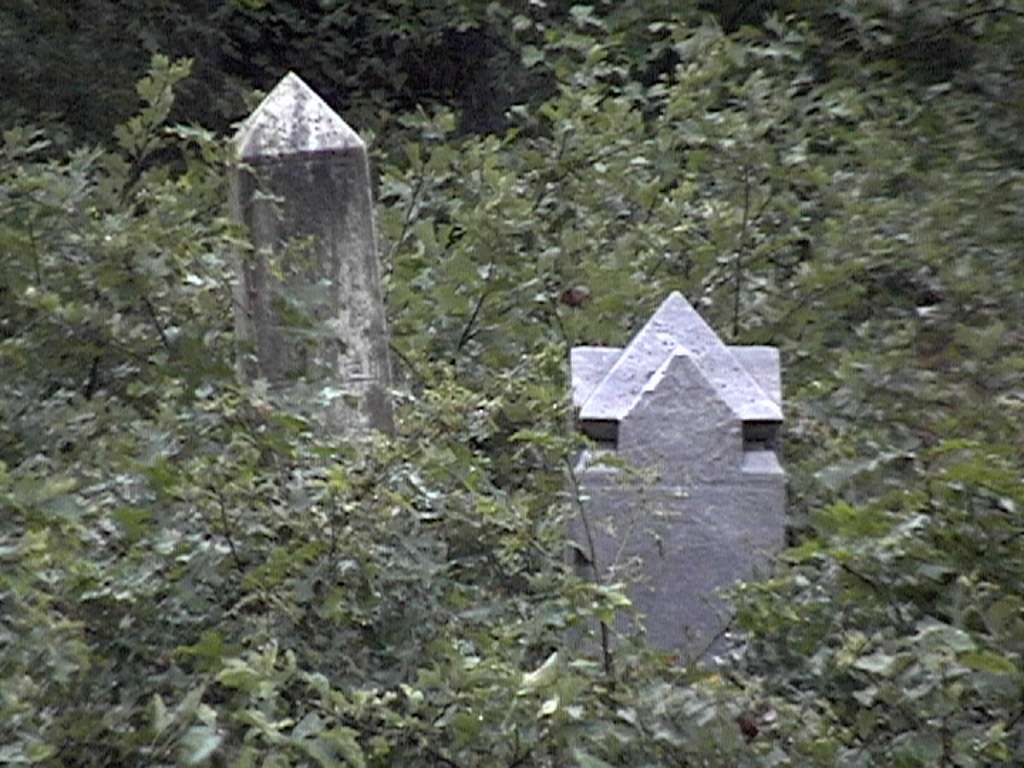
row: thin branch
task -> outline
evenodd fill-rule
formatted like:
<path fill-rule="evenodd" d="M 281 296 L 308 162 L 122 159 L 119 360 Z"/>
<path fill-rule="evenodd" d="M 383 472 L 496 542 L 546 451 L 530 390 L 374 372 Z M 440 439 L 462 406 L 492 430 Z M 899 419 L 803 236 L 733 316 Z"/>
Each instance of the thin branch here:
<path fill-rule="evenodd" d="M 891 44 L 878 49 L 876 56 L 888 56 L 909 49 L 914 48 L 947 32 L 963 26 L 973 21 L 989 16 L 1008 15 L 1024 19 L 1024 12 L 1010 8 L 1000 7 L 990 7 L 952 19 L 932 30 L 916 36 L 908 40 Z"/>
<path fill-rule="evenodd" d="M 231 533 L 230 522 L 228 518 L 225 504 L 222 495 L 217 491 L 212 489 L 214 498 L 217 500 L 220 512 L 221 523 L 224 530 L 223 535 L 228 544 L 230 552 L 236 568 L 240 573 L 244 573 L 245 569 L 236 549 Z"/>
<path fill-rule="evenodd" d="M 705 646 L 699 654 L 696 654 L 692 657 L 698 659 L 705 657 L 711 649 L 718 641 L 726 636 L 731 631 L 736 617 L 732 616 L 725 624 L 722 629 L 715 634 Z"/>
<path fill-rule="evenodd" d="M 841 562 L 836 562 L 840 569 L 849 574 L 868 586 L 877 593 L 884 596 L 885 592 L 877 582 L 845 563 Z"/>
<path fill-rule="evenodd" d="M 102 355 L 98 353 L 93 356 L 87 380 L 83 387 L 83 397 L 87 400 L 91 400 L 98 388 L 99 382 L 99 372 Z"/>
<path fill-rule="evenodd" d="M 402 226 L 399 236 L 394 242 L 388 253 L 387 264 L 393 269 L 394 258 L 399 248 L 404 244 L 412 218 L 414 209 L 425 183 L 425 176 L 420 176 L 413 190 L 404 214 Z"/>
<path fill-rule="evenodd" d="M 389 342 L 389 349 L 402 363 L 405 367 L 421 384 L 425 384 L 426 380 L 415 364 L 392 342 Z"/>
<path fill-rule="evenodd" d="M 749 164 L 744 164 L 743 170 L 744 192 L 743 213 L 739 244 L 737 248 L 734 277 L 735 281 L 733 303 L 732 337 L 734 341 L 738 338 L 739 330 L 739 320 L 742 283 L 743 258 L 746 247 L 750 222 L 751 185 Z"/>
<path fill-rule="evenodd" d="M 580 485 L 570 459 L 566 457 L 565 462 L 568 476 L 572 486 L 573 495 L 583 527 L 587 542 L 588 554 L 595 581 L 598 585 L 602 585 L 602 576 L 599 566 L 596 551 L 596 546 L 589 519 L 582 501 Z M 606 676 L 611 680 L 614 670 L 610 645 L 609 628 L 604 621 L 599 621 L 603 664 Z"/>
<path fill-rule="evenodd" d="M 467 342 L 473 337 L 473 328 L 486 299 L 491 292 L 489 287 L 486 283 L 484 289 L 478 299 L 456 346 L 456 354 L 460 353 Z"/>
<path fill-rule="evenodd" d="M 555 323 L 566 347 L 566 356 L 572 348 L 572 344 L 558 310 L 558 304 L 556 299 L 553 296 L 550 301 L 551 305 L 551 311 L 555 319 Z"/>
<path fill-rule="evenodd" d="M 126 255 L 122 260 L 123 265 L 127 274 L 129 283 L 138 290 L 143 306 L 150 321 L 157 332 L 160 339 L 161 343 L 165 350 L 170 351 L 171 347 L 170 342 L 151 302 L 148 296 L 142 289 L 137 278 L 137 273 Z"/>
<path fill-rule="evenodd" d="M 147 295 L 143 294 L 142 299 L 143 304 L 146 309 L 151 322 L 156 330 L 163 346 L 169 352 L 171 348 L 170 342 L 157 316 L 154 308 Z"/>

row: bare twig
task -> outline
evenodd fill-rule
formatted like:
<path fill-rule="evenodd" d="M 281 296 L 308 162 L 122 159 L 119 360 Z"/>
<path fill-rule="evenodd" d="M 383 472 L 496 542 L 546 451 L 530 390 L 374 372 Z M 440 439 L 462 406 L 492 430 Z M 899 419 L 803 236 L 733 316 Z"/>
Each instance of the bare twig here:
<path fill-rule="evenodd" d="M 735 283 L 734 289 L 733 306 L 732 339 L 737 339 L 739 332 L 739 319 L 742 284 L 743 258 L 745 253 L 750 222 L 751 185 L 749 164 L 744 164 L 743 171 L 744 192 L 743 213 L 740 238 L 736 254 L 734 277 Z"/>
<path fill-rule="evenodd" d="M 566 458 L 565 462 L 569 479 L 572 486 L 573 495 L 584 531 L 587 543 L 589 561 L 596 584 L 601 585 L 603 581 L 596 552 L 596 545 L 589 519 L 582 501 L 580 485 L 570 459 Z M 601 638 L 602 656 L 605 673 L 610 679 L 614 673 L 613 659 L 610 647 L 609 629 L 605 621 L 599 621 Z"/>
<path fill-rule="evenodd" d="M 425 183 L 425 177 L 421 176 L 417 181 L 411 195 L 403 217 L 402 228 L 398 237 L 394 242 L 388 252 L 387 265 L 392 267 L 396 253 L 400 247 L 404 244 L 413 216 L 413 212 L 417 203 Z"/>
<path fill-rule="evenodd" d="M 171 345 L 163 327 L 158 318 L 155 310 L 147 295 L 143 294 L 142 299 L 143 304 L 152 323 L 160 338 L 162 345 L 166 350 L 170 351 Z"/>
<path fill-rule="evenodd" d="M 227 542 L 235 566 L 239 573 L 244 573 L 245 569 L 236 549 L 231 533 L 230 524 L 225 504 L 222 495 L 216 490 L 211 488 L 214 497 L 217 501 L 220 512 L 220 516 L 224 537 Z"/>
<path fill-rule="evenodd" d="M 465 327 L 460 337 L 456 346 L 456 354 L 461 352 L 466 343 L 474 337 L 473 328 L 487 298 L 491 292 L 489 287 L 486 283 L 484 289 L 478 298 Z"/>
<path fill-rule="evenodd" d="M 389 349 L 402 363 L 406 368 L 421 384 L 425 384 L 426 380 L 415 364 L 392 342 L 389 342 Z"/>
<path fill-rule="evenodd" d="M 905 50 L 914 48 L 947 32 L 956 29 L 976 20 L 989 16 L 1009 15 L 1024 19 L 1024 12 L 1015 9 L 1003 7 L 991 7 L 984 9 L 978 10 L 950 20 L 934 29 L 901 42 L 893 43 L 877 50 L 877 56 L 888 56 Z"/>

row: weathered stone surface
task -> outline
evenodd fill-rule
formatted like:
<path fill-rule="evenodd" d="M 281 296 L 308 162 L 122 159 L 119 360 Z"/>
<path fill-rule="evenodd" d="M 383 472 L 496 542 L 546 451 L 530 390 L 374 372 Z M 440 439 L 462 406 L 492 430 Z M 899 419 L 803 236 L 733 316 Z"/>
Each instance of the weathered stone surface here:
<path fill-rule="evenodd" d="M 239 157 L 248 162 L 259 162 L 276 159 L 288 159 L 300 154 L 313 154 L 352 151 L 365 154 L 365 144 L 355 131 L 298 76 L 290 72 L 284 77 L 240 128 L 235 138 L 235 143 Z"/>
<path fill-rule="evenodd" d="M 780 407 L 769 398 L 753 378 L 700 316 L 678 292 L 674 292 L 663 303 L 641 331 L 636 335 L 582 406 L 580 420 L 623 420 L 639 398 L 643 388 L 654 373 L 677 347 L 682 347 L 693 356 L 698 366 L 738 418 L 745 420 L 781 421 L 782 416 Z"/>
<path fill-rule="evenodd" d="M 238 334 L 244 345 L 241 369 L 249 379 L 262 379 L 302 400 L 321 404 L 324 427 L 343 430 L 392 429 L 392 417 L 388 389 L 391 379 L 387 329 L 380 284 L 367 152 L 363 141 L 303 80 L 290 73 L 279 83 L 241 127 L 234 139 L 242 164 L 233 175 L 231 203 L 235 218 L 247 226 L 256 251 L 240 260 L 236 318 Z"/>
<path fill-rule="evenodd" d="M 588 347 L 576 347 L 571 350 L 570 366 L 573 374 L 572 383 L 573 406 L 578 410 L 587 400 L 614 364 L 623 351 L 619 348 Z"/>
<path fill-rule="evenodd" d="M 768 573 L 772 554 L 782 546 L 784 528 L 777 507 L 765 502 L 765 496 L 781 495 L 783 478 L 750 478 L 747 482 L 725 485 L 653 486 L 642 489 L 632 488 L 616 473 L 590 475 L 583 486 L 595 544 L 597 568 L 613 581 L 628 581 L 630 599 L 643 616 L 648 640 L 652 645 L 693 659 L 721 648 L 720 636 L 731 618 L 729 606 L 717 595 L 718 590 Z M 573 533 L 582 544 L 583 531 L 576 522 Z M 624 620 L 618 630 L 628 629 L 628 621 Z"/>
<path fill-rule="evenodd" d="M 586 347 L 574 349 L 571 355 L 573 398 L 581 428 L 600 442 L 600 450 L 585 450 L 576 466 L 595 550 L 592 554 L 580 519 L 572 531 L 581 549 L 605 577 L 620 578 L 626 563 L 633 563 L 631 598 L 644 615 L 649 640 L 656 646 L 696 656 L 712 650 L 729 621 L 728 609 L 715 591 L 764 572 L 773 553 L 783 545 L 785 526 L 785 476 L 778 460 L 778 428 L 781 422 L 781 386 L 778 351 L 765 347 L 726 347 L 679 293 L 669 297 L 625 349 Z M 638 471 L 633 473 L 601 463 L 600 457 L 614 455 Z"/>
<path fill-rule="evenodd" d="M 727 348 L 739 362 L 750 374 L 766 395 L 777 405 L 781 408 L 782 402 L 781 367 L 779 351 L 775 348 L 764 346 L 731 346 Z"/>

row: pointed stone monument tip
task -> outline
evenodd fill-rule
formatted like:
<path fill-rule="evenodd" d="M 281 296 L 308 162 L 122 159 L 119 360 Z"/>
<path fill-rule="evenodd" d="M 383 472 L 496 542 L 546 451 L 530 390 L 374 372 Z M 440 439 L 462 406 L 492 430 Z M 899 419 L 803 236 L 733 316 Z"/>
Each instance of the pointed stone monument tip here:
<path fill-rule="evenodd" d="M 288 72 L 244 122 L 233 139 L 239 156 L 245 162 L 275 161 L 290 156 L 326 153 L 365 152 L 365 144 L 361 138 L 321 97 L 294 72 Z"/>
<path fill-rule="evenodd" d="M 700 315 L 678 291 L 673 291 L 661 304 L 598 383 L 587 386 L 589 393 L 580 407 L 580 419 L 587 421 L 622 421 L 639 402 L 644 386 L 657 369 L 680 347 L 693 355 L 702 374 L 718 389 L 725 401 L 741 420 L 782 421 L 781 407 L 761 387 Z"/>

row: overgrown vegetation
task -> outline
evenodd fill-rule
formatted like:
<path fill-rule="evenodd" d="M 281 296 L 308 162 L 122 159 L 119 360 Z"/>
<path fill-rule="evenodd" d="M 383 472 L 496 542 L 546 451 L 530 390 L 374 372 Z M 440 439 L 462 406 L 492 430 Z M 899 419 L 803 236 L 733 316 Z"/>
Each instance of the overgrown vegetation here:
<path fill-rule="evenodd" d="M 91 90 L 59 56 L 95 55 L 72 31 L 117 23 L 118 10 L 84 2 L 69 27 L 37 28 L 41 47 L 16 67 L 0 157 L 0 763 L 80 766 L 133 764 L 326 765 L 1014 766 L 1024 761 L 1024 270 L 1021 260 L 1024 9 L 1020 2 L 756 2 L 678 11 L 675 3 L 443 3 L 307 4 L 271 2 L 210 3 L 186 17 L 187 42 L 148 32 L 144 14 L 119 28 L 164 49 L 197 55 L 194 65 L 157 55 L 133 96 L 142 106 L 130 117 L 121 85 L 140 60 L 133 48 L 111 50 L 111 100 L 62 115 L 34 115 L 54 72 L 77 94 Z M 726 338 L 783 349 L 793 533 L 772 580 L 736 589 L 741 651 L 713 666 L 679 666 L 634 638 L 620 638 L 610 669 L 569 638 L 629 607 L 619 588 L 578 581 L 564 566 L 564 522 L 577 511 L 563 473 L 575 439 L 566 433 L 565 357 L 573 343 L 620 344 L 669 290 L 681 290 Z M 246 238 L 224 215 L 228 143 L 191 119 L 221 128 L 242 109 L 239 82 L 266 87 L 288 67 L 311 79 L 356 127 L 376 134 L 379 217 L 394 344 L 403 374 L 398 435 L 358 446 L 321 434 L 298 410 L 235 378 L 230 264 Z M 480 94 L 487 120 L 420 64 L 443 47 L 454 62 L 461 45 L 504 69 L 501 94 Z M 9 47 L 43 4 L 22 0 L 1 11 L 0 47 Z M 591 301 L 572 307 L 558 299 L 568 287 L 587 286 Z M 383 77 L 401 50 L 409 80 Z M 259 41 L 257 55 L 243 55 L 230 40 Z M 323 45 L 301 47 L 316 31 L 333 30 Z"/>

